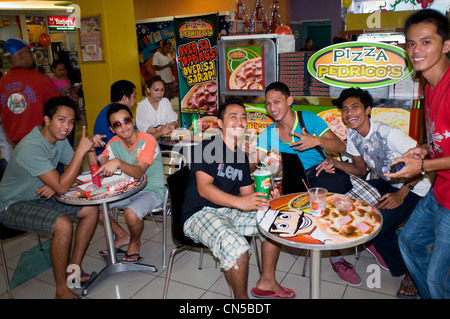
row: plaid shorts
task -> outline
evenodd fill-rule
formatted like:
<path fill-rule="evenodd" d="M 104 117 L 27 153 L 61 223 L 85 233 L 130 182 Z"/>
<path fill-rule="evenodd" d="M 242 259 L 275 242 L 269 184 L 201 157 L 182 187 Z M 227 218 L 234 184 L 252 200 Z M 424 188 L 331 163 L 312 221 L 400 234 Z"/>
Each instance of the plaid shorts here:
<path fill-rule="evenodd" d="M 198 243 L 199 242 L 208 247 L 216 258 L 220 260 L 220 265 L 225 271 L 234 266 L 237 270 L 237 261 L 250 247 L 250 246 L 245 236 L 250 237 L 254 236 L 258 234 L 256 215 L 256 211 L 246 212 L 226 207 L 222 208 L 205 207 L 196 213 L 187 220 L 184 225 L 184 233 Z"/>
<path fill-rule="evenodd" d="M 0 212 L 0 222 L 7 227 L 40 234 L 52 236 L 54 226 L 58 218 L 63 215 L 66 215 L 74 221 L 78 221 L 77 216 L 83 206 L 77 206 L 64 204 L 59 202 L 53 197 L 48 200 L 41 198 L 35 200 L 16 202 Z"/>

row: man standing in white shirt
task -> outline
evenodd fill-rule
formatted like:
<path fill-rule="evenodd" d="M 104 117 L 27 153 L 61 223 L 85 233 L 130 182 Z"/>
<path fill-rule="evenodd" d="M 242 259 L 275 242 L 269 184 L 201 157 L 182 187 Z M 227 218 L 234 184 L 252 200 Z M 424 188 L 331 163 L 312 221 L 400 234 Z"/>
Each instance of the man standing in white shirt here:
<path fill-rule="evenodd" d="M 170 40 L 166 39 L 166 40 L 161 41 L 161 46 L 160 50 L 156 52 L 153 56 L 153 66 L 156 71 L 156 75 L 159 75 L 165 83 L 165 93 L 164 97 L 170 100 L 174 97 L 174 85 L 173 83 L 175 79 L 172 73 L 172 69 L 175 65 L 173 58 L 170 53 L 172 46 Z"/>

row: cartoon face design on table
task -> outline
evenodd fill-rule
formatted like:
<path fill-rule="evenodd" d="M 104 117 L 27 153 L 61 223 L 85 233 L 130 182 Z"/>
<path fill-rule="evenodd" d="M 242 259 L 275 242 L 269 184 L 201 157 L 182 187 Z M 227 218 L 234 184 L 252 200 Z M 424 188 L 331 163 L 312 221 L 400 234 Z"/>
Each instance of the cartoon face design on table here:
<path fill-rule="evenodd" d="M 298 210 L 291 210 L 287 211 L 279 211 L 277 216 L 270 228 L 270 232 L 276 234 L 281 237 L 292 237 L 303 234 L 308 234 L 316 227 L 315 223 L 314 218 L 308 214 L 302 211 Z"/>

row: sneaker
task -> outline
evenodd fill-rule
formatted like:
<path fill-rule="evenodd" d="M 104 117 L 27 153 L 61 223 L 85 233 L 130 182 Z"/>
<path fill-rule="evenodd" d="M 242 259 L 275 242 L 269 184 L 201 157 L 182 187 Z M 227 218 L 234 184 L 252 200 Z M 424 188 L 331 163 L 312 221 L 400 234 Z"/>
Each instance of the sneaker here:
<path fill-rule="evenodd" d="M 354 286 L 358 286 L 361 285 L 361 279 L 354 269 L 352 268 L 354 267 L 343 258 L 340 259 L 340 260 L 334 263 L 330 262 L 334 271 L 336 272 L 341 279 L 349 284 Z"/>
<path fill-rule="evenodd" d="M 389 269 L 387 265 L 381 255 L 376 249 L 374 245 L 369 245 L 371 246 L 366 247 L 366 249 L 376 260 L 380 267 L 388 271 L 389 271 Z"/>

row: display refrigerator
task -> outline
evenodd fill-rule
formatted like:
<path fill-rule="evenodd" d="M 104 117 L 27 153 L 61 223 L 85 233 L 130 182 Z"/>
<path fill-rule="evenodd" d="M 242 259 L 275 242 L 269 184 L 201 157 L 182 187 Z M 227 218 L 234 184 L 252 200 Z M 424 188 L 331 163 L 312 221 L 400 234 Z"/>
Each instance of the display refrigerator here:
<path fill-rule="evenodd" d="M 248 116 L 248 134 L 254 133 L 257 135 L 263 131 L 266 127 L 273 123 L 273 120 L 267 112 L 264 104 L 260 104 L 261 98 L 265 92 L 265 88 L 271 83 L 279 80 L 279 54 L 295 51 L 295 40 L 293 35 L 265 34 L 257 34 L 255 35 L 240 35 L 224 36 L 219 39 L 218 44 L 219 74 L 219 89 L 220 103 L 224 103 L 228 99 L 232 97 L 237 97 L 245 102 L 246 109 Z"/>

